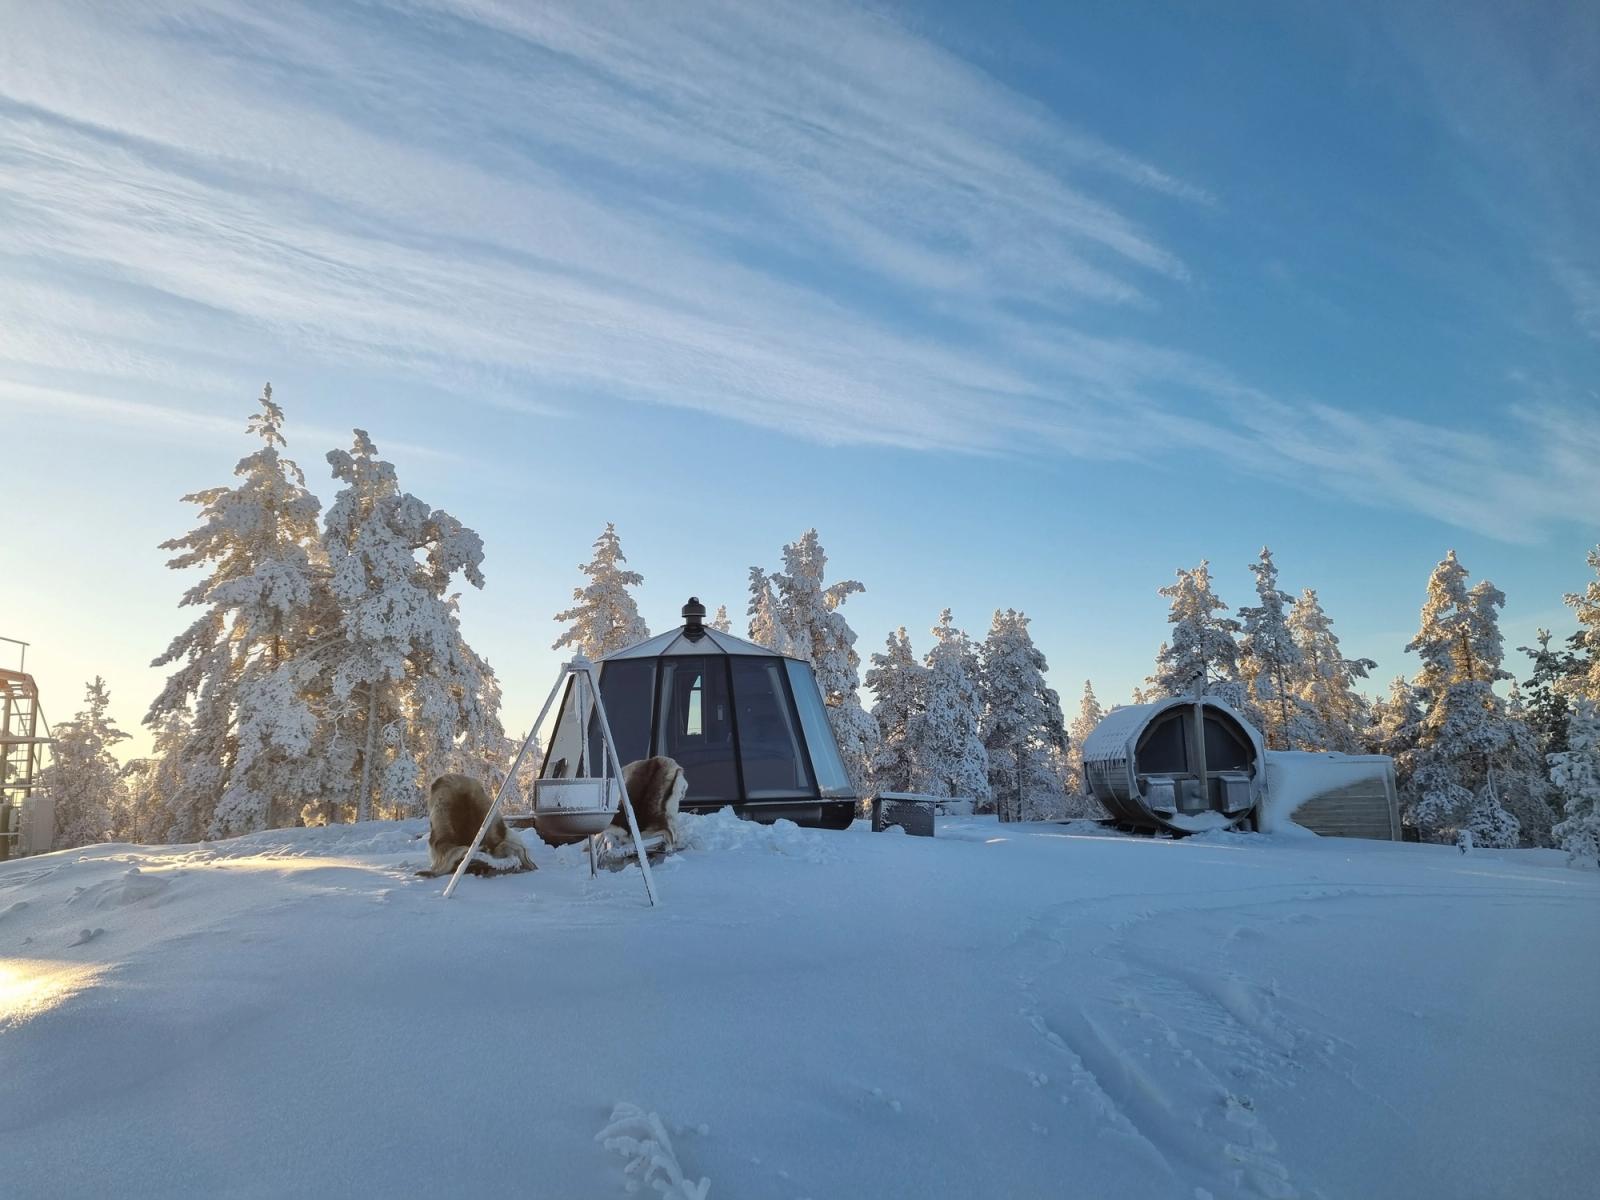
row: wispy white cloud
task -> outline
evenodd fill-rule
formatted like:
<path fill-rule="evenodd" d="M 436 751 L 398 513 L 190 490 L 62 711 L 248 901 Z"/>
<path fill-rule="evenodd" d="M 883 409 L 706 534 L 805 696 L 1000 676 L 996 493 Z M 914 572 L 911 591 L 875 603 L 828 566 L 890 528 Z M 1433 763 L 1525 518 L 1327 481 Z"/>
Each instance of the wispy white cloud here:
<path fill-rule="evenodd" d="M 118 379 L 215 397 L 240 361 L 278 354 L 526 407 L 597 394 L 686 408 L 818 440 L 946 451 L 1134 456 L 1207 450 L 1241 470 L 1516 537 L 1579 511 L 1568 469 L 1548 470 L 1544 424 L 1517 423 L 1528 466 L 1456 431 L 1260 396 L 1226 369 L 1143 338 L 1104 336 L 1107 315 L 1151 316 L 1195 283 L 1185 259 L 1134 211 L 1213 211 L 1211 192 L 1089 136 L 886 18 L 830 5 L 499 4 L 486 0 L 418 0 L 381 9 L 212 2 L 84 12 L 67 3 L 17 9 L 0 48 L 0 375 L 12 378 L 1 407 L 56 371 L 108 406 Z M 139 406 L 98 410 L 159 426 L 165 417 Z M 1404 454 L 1395 438 L 1430 447 L 1426 456 Z"/>
<path fill-rule="evenodd" d="M 82 427 L 86 420 L 94 428 L 139 432 L 164 440 L 238 445 L 247 426 L 241 416 L 145 402 L 0 379 L 0 410 L 67 418 Z M 348 444 L 352 432 L 297 421 L 290 431 L 298 444 L 320 446 Z M 438 448 L 386 438 L 379 445 L 380 452 L 405 458 L 453 460 L 456 456 Z M 229 410 L 243 408 L 235 402 Z"/>
<path fill-rule="evenodd" d="M 1551 261 L 1551 269 L 1557 281 L 1571 301 L 1574 323 L 1589 337 L 1600 342 L 1600 276 L 1585 269 L 1573 261 L 1558 258 Z"/>

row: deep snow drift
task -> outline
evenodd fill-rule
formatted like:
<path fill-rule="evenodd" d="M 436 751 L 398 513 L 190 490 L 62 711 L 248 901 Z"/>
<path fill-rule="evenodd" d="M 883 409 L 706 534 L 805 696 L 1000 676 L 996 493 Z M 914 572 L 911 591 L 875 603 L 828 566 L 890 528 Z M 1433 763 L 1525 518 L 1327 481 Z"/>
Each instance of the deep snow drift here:
<path fill-rule="evenodd" d="M 1106 836 L 1093 827 L 946 822 L 938 839 L 758 827 L 720 816 L 690 820 L 692 847 L 657 869 L 663 907 L 648 909 L 637 871 L 589 876 L 581 851 L 537 848 L 538 873 L 464 883 L 453 901 L 413 872 L 427 862 L 421 822 L 268 833 L 200 847 L 98 847 L 0 865 L 0 1190 L 7 1196 L 624 1196 L 629 1184 L 715 1198 L 1012 1197 L 1589 1197 L 1600 1170 L 1594 1115 L 1600 1049 L 1600 876 L 1565 868 L 1561 855 L 1226 834 L 1174 841 Z"/>

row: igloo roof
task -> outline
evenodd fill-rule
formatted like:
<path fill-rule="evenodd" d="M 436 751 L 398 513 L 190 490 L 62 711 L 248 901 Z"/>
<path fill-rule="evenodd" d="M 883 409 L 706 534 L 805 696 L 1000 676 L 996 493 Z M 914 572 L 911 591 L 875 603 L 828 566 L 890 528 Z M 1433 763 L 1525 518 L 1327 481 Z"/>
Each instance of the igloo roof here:
<path fill-rule="evenodd" d="M 703 625 L 700 637 L 692 639 L 685 628 L 677 628 L 601 657 L 600 661 L 607 662 L 628 659 L 672 656 L 745 655 L 781 658 L 786 657 L 771 649 Z"/>

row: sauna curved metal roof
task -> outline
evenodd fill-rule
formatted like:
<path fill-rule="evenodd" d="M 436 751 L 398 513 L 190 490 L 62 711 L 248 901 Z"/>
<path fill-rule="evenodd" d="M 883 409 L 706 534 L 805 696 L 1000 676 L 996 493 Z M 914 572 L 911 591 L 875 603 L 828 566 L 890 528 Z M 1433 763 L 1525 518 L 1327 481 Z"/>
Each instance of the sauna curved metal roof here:
<path fill-rule="evenodd" d="M 1223 714 L 1244 732 L 1258 759 L 1266 750 L 1258 731 L 1243 715 L 1219 698 L 1212 696 L 1179 695 L 1144 704 L 1120 706 L 1109 712 L 1083 742 L 1079 755 L 1085 762 L 1124 759 L 1134 753 L 1136 741 L 1157 717 L 1174 708 L 1192 706 L 1198 703 L 1204 708 Z"/>

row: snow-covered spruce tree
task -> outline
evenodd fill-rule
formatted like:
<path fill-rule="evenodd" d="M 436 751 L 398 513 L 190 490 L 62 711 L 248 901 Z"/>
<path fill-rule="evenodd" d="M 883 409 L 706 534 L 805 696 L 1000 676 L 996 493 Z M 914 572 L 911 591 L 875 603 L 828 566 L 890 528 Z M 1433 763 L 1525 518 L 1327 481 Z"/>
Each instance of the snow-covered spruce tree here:
<path fill-rule="evenodd" d="M 1239 675 L 1239 649 L 1234 637 L 1241 629 L 1239 622 L 1223 615 L 1229 608 L 1213 591 L 1208 560 L 1202 560 L 1193 570 L 1178 570 L 1175 584 L 1159 589 L 1159 594 L 1170 599 L 1169 623 L 1172 627 L 1169 639 L 1158 652 L 1155 672 L 1147 681 L 1151 688 L 1144 695 L 1151 700 L 1172 696 L 1213 696 L 1241 711 L 1253 721 L 1260 722 Z"/>
<path fill-rule="evenodd" d="M 415 752 L 421 771 L 421 785 L 424 789 L 438 774 L 456 771 L 482 779 L 489 788 L 497 788 L 509 768 L 517 748 L 506 736 L 499 716 L 503 696 L 495 671 L 461 636 L 459 621 L 459 595 L 452 594 L 445 599 L 455 640 L 443 654 L 413 656 L 419 668 L 413 689 L 412 726 L 419 738 Z"/>
<path fill-rule="evenodd" d="M 906 792 L 916 787 L 917 766 L 909 740 L 912 722 L 923 709 L 929 669 L 916 661 L 905 627 L 888 635 L 885 652 L 873 653 L 864 681 L 877 697 L 871 713 L 879 728 L 882 745 L 873 770 L 874 792 Z"/>
<path fill-rule="evenodd" d="M 1302 662 L 1298 678 L 1298 694 L 1310 716 L 1296 748 L 1353 753 L 1359 752 L 1370 717 L 1365 700 L 1355 689 L 1354 680 L 1367 678 L 1377 664 L 1368 658 L 1348 659 L 1343 656 L 1339 641 L 1314 589 L 1304 589 L 1288 615 L 1287 623 Z"/>
<path fill-rule="evenodd" d="M 1495 788 L 1500 803 L 1518 823 L 1522 845 L 1545 847 L 1554 845 L 1551 830 L 1560 817 L 1560 799 L 1549 778 L 1547 761 L 1540 749 L 1538 737 L 1524 719 L 1512 710 L 1508 700 L 1504 725 L 1505 747 L 1492 769 Z"/>
<path fill-rule="evenodd" d="M 775 600 L 770 642 L 757 636 L 756 610 L 761 599 L 761 572 L 752 568 L 752 639 L 809 661 L 815 672 L 839 748 L 853 787 L 864 800 L 870 793 L 872 767 L 878 756 L 880 739 L 877 724 L 863 707 L 859 695 L 859 658 L 853 647 L 856 635 L 839 609 L 850 595 L 866 590 L 859 581 L 847 580 L 825 586 L 824 576 L 827 559 L 814 528 L 783 548 L 785 569 L 765 578 Z M 786 651 L 781 644 L 785 636 L 791 645 Z"/>
<path fill-rule="evenodd" d="M 990 811 L 991 802 L 987 753 L 981 735 L 982 704 L 976 680 L 968 669 L 976 659 L 969 637 L 953 625 L 951 610 L 945 608 L 932 632 L 936 641 L 924 661 L 920 708 L 908 720 L 904 752 L 913 769 L 912 790 L 931 795 L 971 799 L 976 812 Z"/>
<path fill-rule="evenodd" d="M 1465 819 L 1458 832 L 1458 843 L 1464 834 L 1469 840 L 1468 845 L 1480 847 L 1509 848 L 1516 847 L 1523 832 L 1521 824 L 1509 810 L 1510 806 L 1501 795 L 1491 768 L 1485 784 L 1472 799 L 1468 807 Z"/>
<path fill-rule="evenodd" d="M 726 633 L 731 632 L 731 621 L 725 605 L 719 605 L 715 614 L 709 624 L 712 629 Z"/>
<path fill-rule="evenodd" d="M 626 562 L 614 524 L 608 523 L 595 542 L 593 559 L 579 568 L 588 578 L 587 584 L 572 591 L 575 605 L 555 615 L 556 622 L 571 622 L 570 627 L 553 643 L 552 650 L 570 646 L 592 660 L 648 638 L 649 630 L 629 589 L 643 583 L 641 574 L 620 565 Z"/>
<path fill-rule="evenodd" d="M 475 587 L 483 587 L 481 539 L 452 516 L 400 491 L 393 465 L 380 459 L 366 431 L 356 430 L 352 451 L 332 451 L 327 456 L 335 477 L 345 484 L 328 511 L 323 538 L 332 573 L 331 590 L 340 610 L 336 635 L 316 647 L 313 660 L 325 680 L 330 715 L 322 730 L 321 753 L 330 766 L 327 794 L 331 818 L 413 815 L 421 810 L 424 780 L 464 764 L 497 762 L 505 737 L 498 718 L 499 689 L 490 667 L 464 642 L 454 595 L 446 595 L 457 572 Z"/>
<path fill-rule="evenodd" d="M 519 767 L 513 783 L 523 811 L 530 811 L 533 803 L 535 782 L 540 776 L 544 758 L 544 749 L 536 738 Z M 527 734 L 525 730 L 516 740 L 506 739 L 499 776 L 495 780 L 496 787 L 509 769 Z M 514 808 L 507 811 L 519 811 Z"/>
<path fill-rule="evenodd" d="M 1552 648 L 1550 631 L 1541 627 L 1536 632 L 1536 647 L 1518 647 L 1533 661 L 1533 671 L 1525 683 L 1526 697 L 1524 716 L 1545 754 L 1558 753 L 1567 749 L 1567 731 L 1572 705 L 1571 695 L 1577 691 L 1576 682 L 1583 673 L 1584 664 L 1579 651 L 1582 633 L 1574 634 L 1567 649 Z"/>
<path fill-rule="evenodd" d="M 1565 818 L 1553 828 L 1553 838 L 1566 851 L 1574 864 L 1600 867 L 1600 706 L 1585 697 L 1579 700 L 1570 716 L 1567 749 L 1549 755 L 1550 777 L 1561 799 Z"/>
<path fill-rule="evenodd" d="M 182 790 L 183 749 L 190 735 L 190 722 L 187 710 L 179 709 L 167 715 L 155 730 L 151 755 L 130 761 L 123 770 L 128 796 L 125 819 L 116 830 L 115 839 L 146 843 L 166 841 L 181 818 L 176 806 Z"/>
<path fill-rule="evenodd" d="M 983 711 L 981 730 L 989 761 L 990 790 L 1001 821 L 1041 820 L 1064 814 L 1065 788 L 1052 764 L 1052 753 L 1063 754 L 1069 749 L 1059 695 L 1044 682 L 1047 662 L 1030 637 L 1028 617 L 1014 610 L 996 611 L 982 649 L 979 688 Z"/>
<path fill-rule="evenodd" d="M 1241 673 L 1248 694 L 1262 719 L 1262 733 L 1268 749 L 1301 749 L 1318 745 L 1315 717 L 1310 705 L 1301 695 L 1300 681 L 1307 667 L 1289 626 L 1287 606 L 1293 604 L 1293 597 L 1278 587 L 1278 573 L 1269 548 L 1262 547 L 1258 561 L 1248 566 L 1256 581 L 1258 604 L 1239 609 L 1242 635 L 1239 641 Z"/>
<path fill-rule="evenodd" d="M 1496 766 L 1504 761 L 1512 748 L 1514 731 L 1492 684 L 1510 676 L 1501 666 L 1503 651 L 1497 615 L 1505 596 L 1486 580 L 1467 589 L 1467 574 L 1452 550 L 1431 574 L 1418 632 L 1406 648 L 1420 656 L 1422 665 L 1415 682 L 1427 705 L 1418 727 L 1412 786 L 1415 799 L 1410 811 L 1403 814 L 1425 840 L 1451 842 L 1462 829 L 1472 833 L 1474 844 L 1516 845 L 1516 820 L 1502 802 L 1505 779 L 1496 780 Z"/>
<path fill-rule="evenodd" d="M 193 715 L 172 774 L 179 791 L 170 799 L 175 817 L 167 835 L 177 840 L 228 835 L 291 822 L 303 801 L 314 794 L 320 776 L 308 757 L 317 721 L 305 699 L 301 652 L 331 618 L 317 529 L 318 499 L 307 490 L 299 466 L 281 456 L 283 413 L 267 385 L 247 428 L 263 445 L 235 466 L 236 486 L 211 488 L 184 497 L 201 507 L 201 523 L 187 535 L 164 543 L 161 548 L 180 552 L 167 564 L 175 569 L 210 568 L 179 602 L 204 610 L 152 665 L 180 664 L 149 709 L 144 723 L 159 730 L 174 713 L 187 710 Z"/>
<path fill-rule="evenodd" d="M 1371 753 L 1387 755 L 1394 759 L 1398 799 L 1402 812 L 1409 812 L 1414 806 L 1416 798 L 1413 786 L 1413 776 L 1417 746 L 1423 715 L 1422 702 L 1417 690 L 1400 674 L 1391 681 L 1388 695 L 1372 702 L 1363 748 Z"/>
<path fill-rule="evenodd" d="M 1089 794 L 1082 770 L 1082 751 L 1088 737 L 1104 718 L 1104 711 L 1099 703 L 1090 680 L 1085 680 L 1079 710 L 1069 729 L 1069 758 L 1070 770 L 1068 785 L 1070 793 L 1081 796 Z"/>
<path fill-rule="evenodd" d="M 750 640 L 783 654 L 806 658 L 804 650 L 798 646 L 792 633 L 785 625 L 781 610 L 781 603 L 774 585 L 775 577 L 752 565 L 749 572 L 748 635 Z"/>
<path fill-rule="evenodd" d="M 1081 770 L 1081 757 L 1069 734 L 1064 749 L 1052 746 L 1047 749 L 1047 757 L 1051 771 L 1057 782 L 1057 791 L 1060 797 L 1060 807 L 1056 815 L 1065 819 L 1101 819 L 1106 815 L 1105 810 L 1093 796 L 1085 791 Z M 1049 819 L 1050 813 L 1042 813 L 1040 819 Z"/>
<path fill-rule="evenodd" d="M 1600 703 L 1600 578 L 1589 581 L 1583 593 L 1569 593 L 1564 597 L 1566 604 L 1574 609 L 1580 628 L 1572 641 L 1575 659 L 1571 666 L 1572 674 L 1563 687 L 1571 695 Z M 1600 545 L 1587 555 L 1587 564 L 1600 576 Z"/>
<path fill-rule="evenodd" d="M 54 849 L 73 848 L 110 839 L 119 813 L 127 808 L 126 787 L 120 767 L 109 748 L 128 737 L 108 714 L 109 696 L 103 679 L 97 676 L 86 688 L 85 707 L 70 720 L 55 727 L 51 763 L 41 773 L 39 791 L 53 801 L 55 821 Z"/>

